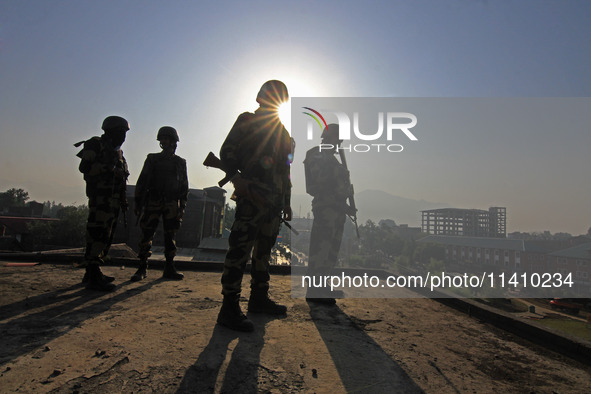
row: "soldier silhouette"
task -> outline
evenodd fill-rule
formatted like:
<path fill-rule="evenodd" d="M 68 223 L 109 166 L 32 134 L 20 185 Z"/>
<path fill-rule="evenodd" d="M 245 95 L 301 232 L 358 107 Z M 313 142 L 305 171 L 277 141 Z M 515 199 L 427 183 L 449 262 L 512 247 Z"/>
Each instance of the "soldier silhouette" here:
<path fill-rule="evenodd" d="M 247 310 L 252 313 L 285 314 L 287 308 L 268 298 L 270 253 L 278 235 L 281 218 L 290 221 L 293 214 L 290 205 L 291 188 L 290 177 L 290 169 L 292 154 L 292 141 L 287 131 L 281 122 L 277 111 L 280 104 L 287 101 L 289 97 L 286 86 L 280 81 L 272 80 L 262 85 L 256 99 L 260 106 L 254 113 L 245 112 L 238 117 L 223 144 L 220 151 L 221 167 L 232 179 L 235 189 L 233 197 L 236 202 L 236 212 L 229 239 L 229 249 L 226 256 L 221 281 L 222 285 L 223 303 L 216 321 L 221 325 L 237 330 L 250 331 L 254 329 L 253 323 L 243 314 L 239 304 L 242 280 L 246 264 L 252 254 L 251 291 Z"/>
<path fill-rule="evenodd" d="M 128 121 L 118 116 L 110 116 L 105 118 L 102 125 L 103 135 L 94 137 L 84 142 L 83 149 L 77 154 L 81 159 L 79 170 L 83 173 L 86 184 L 86 194 L 88 198 L 89 214 L 87 223 L 86 234 L 87 241 L 85 255 L 86 272 L 83 279 L 87 289 L 103 291 L 111 291 L 116 287 L 112 282 L 114 278 L 103 274 L 100 267 L 107 255 L 112 242 L 120 210 L 127 211 L 128 205 L 126 198 L 126 184 L 129 174 L 126 161 L 120 146 L 125 142 L 126 132 L 130 129 Z M 78 142 L 75 146 L 83 144 Z"/>
<path fill-rule="evenodd" d="M 166 261 L 163 272 L 163 278 L 178 280 L 182 280 L 184 275 L 176 271 L 174 263 L 177 249 L 175 240 L 176 234 L 180 227 L 186 207 L 188 195 L 188 181 L 186 161 L 175 154 L 179 137 L 175 128 L 168 126 L 164 126 L 159 129 L 157 136 L 162 152 L 148 154 L 136 185 L 134 202 L 135 206 L 134 213 L 140 218 L 141 236 L 138 256 L 140 260 L 138 268 L 131 278 L 132 281 L 139 281 L 147 277 L 147 263 L 150 256 L 153 239 L 161 216 L 164 232 L 165 254 Z"/>

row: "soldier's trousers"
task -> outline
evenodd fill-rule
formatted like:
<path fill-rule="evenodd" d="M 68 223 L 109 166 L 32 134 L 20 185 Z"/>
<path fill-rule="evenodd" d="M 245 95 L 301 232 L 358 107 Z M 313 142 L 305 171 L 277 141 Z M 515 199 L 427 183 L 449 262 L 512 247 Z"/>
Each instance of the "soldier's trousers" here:
<path fill-rule="evenodd" d="M 86 246 L 85 259 L 88 261 L 101 261 L 109 251 L 115 231 L 120 210 L 120 201 L 118 195 L 114 196 L 110 194 L 99 194 L 89 197 L 89 213 L 86 230 Z"/>
<path fill-rule="evenodd" d="M 331 271 L 336 265 L 341 244 L 346 216 L 341 209 L 337 209 L 336 206 L 329 206 L 325 205 L 320 207 L 313 207 L 313 213 L 314 217 L 310 237 L 310 244 L 308 266 L 308 275 L 329 275 Z"/>
<path fill-rule="evenodd" d="M 167 260 L 173 259 L 176 254 L 177 250 L 175 238 L 180 226 L 181 222 L 178 218 L 179 208 L 179 200 L 148 200 L 146 204 L 140 221 L 140 225 L 142 232 L 142 236 L 139 245 L 139 251 L 138 255 L 141 260 L 148 259 L 151 255 L 151 248 L 154 236 L 158 226 L 160 217 L 162 218 L 164 234 L 165 256 Z"/>
<path fill-rule="evenodd" d="M 224 269 L 221 280 L 222 286 L 222 294 L 227 295 L 240 293 L 242 280 L 246 265 L 252 253 L 251 288 L 268 289 L 270 277 L 269 271 L 270 255 L 279 232 L 280 222 L 279 212 L 270 204 L 262 207 L 254 204 L 246 199 L 242 198 L 237 203 L 234 221 L 229 239 L 229 248 L 224 263 Z"/>

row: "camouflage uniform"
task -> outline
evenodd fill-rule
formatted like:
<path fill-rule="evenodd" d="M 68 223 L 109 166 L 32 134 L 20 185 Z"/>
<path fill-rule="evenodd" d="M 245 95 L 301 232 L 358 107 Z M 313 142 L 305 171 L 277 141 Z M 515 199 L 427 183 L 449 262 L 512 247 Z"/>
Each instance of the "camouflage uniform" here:
<path fill-rule="evenodd" d="M 175 236 L 180 227 L 182 214 L 187 204 L 188 182 L 186 160 L 176 155 L 159 152 L 161 153 L 148 154 L 136 185 L 135 194 L 135 206 L 144 208 L 140 222 L 142 237 L 139 244 L 139 259 L 145 261 L 151 256 L 151 249 L 153 238 L 161 215 L 163 223 L 166 261 L 170 261 L 176 256 L 176 249 Z"/>
<path fill-rule="evenodd" d="M 220 153 L 223 169 L 229 174 L 240 172 L 241 178 L 251 182 L 248 195 L 235 195 L 236 203 L 236 213 L 229 240 L 229 249 L 226 256 L 222 278 L 222 293 L 226 295 L 239 294 L 244 270 L 252 250 L 251 289 L 268 291 L 270 277 L 269 273 L 270 255 L 278 234 L 280 225 L 280 215 L 284 208 L 290 206 L 291 187 L 290 178 L 291 138 L 275 113 L 261 106 L 254 113 L 244 113 L 239 116 L 223 144 Z"/>
<path fill-rule="evenodd" d="M 119 214 L 120 208 L 127 209 L 126 190 L 126 182 L 129 175 L 126 161 L 120 148 L 113 147 L 111 141 L 104 136 L 94 137 L 86 141 L 83 149 L 79 154 L 81 161 L 79 168 L 84 175 L 86 183 L 86 194 L 89 200 L 89 215 L 87 225 L 87 243 L 85 257 L 87 261 L 101 262 L 106 256 L 111 245 Z"/>
<path fill-rule="evenodd" d="M 308 150 L 304 161 L 307 193 L 313 196 L 312 207 L 314 218 L 311 233 L 308 268 L 308 275 L 330 275 L 337 262 L 348 206 L 346 202 L 351 189 L 349 173 L 346 167 L 337 160 L 333 151 L 321 150 L 317 147 Z"/>

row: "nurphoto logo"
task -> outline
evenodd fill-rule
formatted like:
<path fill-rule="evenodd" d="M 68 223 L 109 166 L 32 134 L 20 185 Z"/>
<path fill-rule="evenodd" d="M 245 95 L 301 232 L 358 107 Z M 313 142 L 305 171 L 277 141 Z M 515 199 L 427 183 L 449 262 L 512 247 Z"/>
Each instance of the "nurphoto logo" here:
<path fill-rule="evenodd" d="M 349 145 L 340 144 L 336 149 L 350 152 L 388 152 L 395 153 L 402 152 L 404 148 L 400 143 L 391 143 L 396 138 L 402 135 L 406 136 L 410 141 L 418 141 L 417 137 L 409 130 L 417 125 L 417 118 L 414 114 L 406 112 L 377 112 L 377 131 L 369 130 L 361 130 L 359 112 L 352 112 L 352 121 L 348 113 L 337 111 L 323 111 L 334 117 L 339 126 L 339 139 L 343 141 L 349 142 Z M 301 107 L 307 111 L 301 112 L 309 117 L 307 124 L 307 140 L 314 140 L 314 136 L 315 124 L 319 125 L 319 133 L 329 126 L 326 119 L 320 112 L 310 107 Z M 319 144 L 319 150 L 331 150 L 336 148 L 331 144 L 324 144 Z M 352 134 L 356 140 L 365 141 L 369 143 L 363 143 L 351 144 Z"/>

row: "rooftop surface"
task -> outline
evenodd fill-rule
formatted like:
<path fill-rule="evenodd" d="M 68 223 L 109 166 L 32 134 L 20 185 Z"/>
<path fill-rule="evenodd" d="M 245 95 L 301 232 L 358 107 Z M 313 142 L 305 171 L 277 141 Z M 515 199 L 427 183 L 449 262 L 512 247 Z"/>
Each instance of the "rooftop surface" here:
<path fill-rule="evenodd" d="M 217 326 L 215 322 L 222 299 L 219 272 L 184 271 L 185 279 L 179 282 L 162 280 L 160 267 L 149 269 L 148 278 L 140 282 L 128 281 L 136 268 L 128 266 L 106 266 L 103 271 L 116 277 L 117 289 L 111 293 L 87 291 L 80 283 L 84 271 L 67 264 L 10 265 L 3 262 L 0 267 L 0 392 L 156 392 L 161 393 L 258 392 L 377 393 L 410 392 L 584 392 L 591 384 L 591 367 L 558 354 L 486 324 L 430 299 L 341 299 L 335 307 L 309 304 L 304 299 L 290 298 L 290 276 L 272 275 L 271 296 L 289 307 L 287 316 L 279 319 L 261 315 L 249 315 L 255 325 L 254 333 L 241 333 Z M 248 297 L 249 289 L 246 285 L 242 295 Z M 241 301 L 244 310 L 247 297 Z"/>

